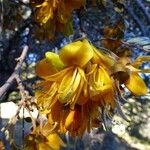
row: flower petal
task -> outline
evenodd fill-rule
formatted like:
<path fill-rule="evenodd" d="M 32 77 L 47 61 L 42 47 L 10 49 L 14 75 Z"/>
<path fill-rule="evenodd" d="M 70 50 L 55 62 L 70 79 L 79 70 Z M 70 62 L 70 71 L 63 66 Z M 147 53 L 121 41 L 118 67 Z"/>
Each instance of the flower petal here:
<path fill-rule="evenodd" d="M 42 4 L 35 6 L 38 8 L 36 12 L 36 16 L 35 14 L 36 18 L 35 18 L 40 24 L 44 24 L 51 18 L 53 18 L 53 9 L 51 5 L 48 1 L 44 1 Z"/>
<path fill-rule="evenodd" d="M 75 110 L 71 110 L 68 115 L 65 122 L 65 128 L 68 129 L 71 125 L 73 123 L 75 114 Z"/>
<path fill-rule="evenodd" d="M 69 65 L 67 66 L 73 65 L 77 65 L 81 67 L 82 67 L 86 64 L 87 64 L 89 60 L 93 57 L 93 50 L 91 46 L 87 40 L 82 41 L 84 42 L 79 41 L 71 43 L 67 45 L 62 48 L 59 55 L 64 64 Z"/>
<path fill-rule="evenodd" d="M 102 65 L 106 67 L 109 66 L 113 66 L 113 65 L 115 62 L 115 60 L 111 57 L 108 55 L 97 49 L 93 46 L 92 47 L 94 52 L 94 56 L 92 60 L 93 62 L 94 63 Z"/>
<path fill-rule="evenodd" d="M 80 109 L 75 108 L 77 109 L 73 110 L 71 110 L 66 119 L 65 123 L 65 127 L 68 131 L 73 132 L 75 131 L 76 133 L 79 128 L 80 128 L 82 120 L 81 119 L 81 114 Z"/>
<path fill-rule="evenodd" d="M 39 150 L 43 150 L 47 149 L 48 150 L 52 150 L 50 146 L 49 148 L 49 145 L 43 142 L 44 143 L 40 143 L 37 145 L 37 149 Z"/>
<path fill-rule="evenodd" d="M 58 91 L 58 93 L 62 93 L 71 89 L 71 87 L 76 77 L 77 71 L 77 69 L 73 70 L 72 70 L 67 73 L 63 78 L 60 84 Z"/>
<path fill-rule="evenodd" d="M 77 69 L 76 68 L 73 72 L 73 70 L 67 73 L 64 77 L 61 82 L 58 90 L 59 96 L 59 101 L 62 103 L 67 103 L 70 99 L 73 93 L 73 85 L 76 78 L 77 73 Z"/>
<path fill-rule="evenodd" d="M 138 69 L 130 65 L 126 66 L 126 68 L 127 68 L 133 72 L 146 73 L 150 73 L 150 68 L 144 69 Z"/>
<path fill-rule="evenodd" d="M 59 136 L 55 133 L 52 133 L 54 134 L 49 134 L 51 135 L 47 136 L 48 142 L 47 143 L 52 149 L 59 150 L 60 148 L 60 146 L 65 146 L 64 142 L 63 142 Z M 45 148 L 44 150 L 46 150 Z"/>
<path fill-rule="evenodd" d="M 49 62 L 58 70 L 62 70 L 64 68 L 64 64 L 63 63 L 59 57 L 60 56 L 52 52 L 47 52 L 46 51 L 45 56 L 48 61 Z"/>
<path fill-rule="evenodd" d="M 130 77 L 125 83 L 125 85 L 134 95 L 138 96 L 145 95 L 147 92 L 147 87 L 145 83 L 142 78 L 137 74 L 139 73 L 131 72 Z"/>
<path fill-rule="evenodd" d="M 101 76 L 101 82 L 103 82 L 103 84 L 112 84 L 112 81 L 107 71 L 102 67 L 100 67 L 100 71 L 99 69 Z"/>
<path fill-rule="evenodd" d="M 137 67 L 139 67 L 140 64 L 146 61 L 150 61 L 150 56 L 139 56 L 134 62 L 132 65 L 132 66 Z"/>
<path fill-rule="evenodd" d="M 66 68 L 60 71 L 55 74 L 53 74 L 49 76 L 44 77 L 44 79 L 51 81 L 59 81 L 59 82 L 63 79 L 64 75 L 73 69 L 72 65 L 71 67 Z"/>
<path fill-rule="evenodd" d="M 39 62 L 38 63 L 35 70 L 37 75 L 38 76 L 42 78 L 46 78 L 45 77 L 53 74 L 57 72 L 56 68 L 50 63 L 45 59 L 43 59 Z"/>

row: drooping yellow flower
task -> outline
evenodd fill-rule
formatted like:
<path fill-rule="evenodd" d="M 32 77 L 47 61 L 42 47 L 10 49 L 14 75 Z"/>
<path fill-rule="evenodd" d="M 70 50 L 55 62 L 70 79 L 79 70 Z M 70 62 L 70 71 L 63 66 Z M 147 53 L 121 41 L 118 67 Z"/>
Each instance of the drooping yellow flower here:
<path fill-rule="evenodd" d="M 145 83 L 142 78 L 138 75 L 138 73 L 131 72 L 130 75 L 129 79 L 125 82 L 126 87 L 135 95 L 138 96 L 145 95 L 147 92 L 147 87 Z"/>
<path fill-rule="evenodd" d="M 48 123 L 46 123 L 46 124 L 38 126 L 34 132 L 34 133 L 29 134 L 25 139 L 25 145 L 24 149 L 27 150 L 58 150 L 61 148 L 59 147 L 64 147 L 66 146 L 62 140 L 59 136 L 58 134 L 53 131 L 51 131 L 52 125 Z"/>
<path fill-rule="evenodd" d="M 140 66 L 142 62 L 148 61 L 150 60 L 150 56 L 139 56 L 131 65 L 127 65 L 126 68 L 128 68 L 130 71 L 129 79 L 124 83 L 127 88 L 135 95 L 137 96 L 146 95 L 146 94 L 148 90 L 148 89 L 145 83 L 141 77 L 140 77 L 138 73 L 150 73 L 150 69 L 139 69 L 139 65 Z"/>
<path fill-rule="evenodd" d="M 99 118 L 100 114 L 99 110 L 98 109 L 99 106 L 95 102 L 91 101 L 82 105 L 80 105 L 76 104 L 74 108 L 75 109 L 71 109 L 67 106 L 62 105 L 58 100 L 51 109 L 50 113 L 48 115 L 48 119 L 50 123 L 57 122 L 58 124 L 58 131 L 61 133 L 65 133 L 68 131 L 72 136 L 76 136 L 78 135 L 82 136 L 85 131 L 88 130 L 90 133 L 90 130 L 93 128 L 91 127 L 96 127 L 100 126 L 101 123 Z"/>
<path fill-rule="evenodd" d="M 113 66 L 115 62 L 113 58 L 103 52 L 99 51 L 86 40 L 71 43 L 65 46 L 60 50 L 59 55 L 49 52 L 45 54 L 46 58 L 40 61 L 36 67 L 36 71 L 38 76 L 44 79 L 41 83 L 37 84 L 42 88 L 36 92 L 37 103 L 43 111 L 41 112 L 48 114 L 49 122 L 52 123 L 57 122 L 59 127 L 58 131 L 61 133 L 65 133 L 67 131 L 74 136 L 83 134 L 85 130 L 90 131 L 92 127 L 100 125 L 99 115 L 99 107 L 102 108 L 110 106 L 113 110 L 115 106 L 114 95 L 115 92 L 112 78 L 110 77 L 110 73 L 109 68 Z"/>
<path fill-rule="evenodd" d="M 99 66 L 96 67 L 98 68 L 95 68 L 94 72 L 90 75 L 89 75 L 90 91 L 90 96 L 93 101 L 101 101 L 105 105 L 109 105 L 113 108 L 115 107 L 114 94 L 115 94 L 114 91 L 114 87 L 113 82 L 110 76 L 109 75 L 109 74 L 103 67 Z"/>
<path fill-rule="evenodd" d="M 102 51 L 98 50 L 93 46 L 92 46 L 94 54 L 92 60 L 91 58 L 91 62 L 87 67 L 87 72 L 86 76 L 89 84 L 89 88 L 88 90 L 90 99 L 93 101 L 95 101 L 99 102 L 104 106 L 110 105 L 113 109 L 115 106 L 115 101 L 114 94 L 115 96 L 114 82 L 113 84 L 114 80 L 110 77 L 110 68 L 115 64 L 116 60 L 112 58 L 112 57 L 107 54 L 103 53 Z"/>
<path fill-rule="evenodd" d="M 94 127 L 100 126 L 103 121 L 103 115 L 112 116 L 113 111 L 116 105 L 118 99 L 118 95 L 121 94 L 118 87 L 122 84 L 125 84 L 128 89 L 135 95 L 142 95 L 146 94 L 147 88 L 145 84 L 138 74 L 140 72 L 149 72 L 148 69 L 142 71 L 138 68 L 140 63 L 144 61 L 149 59 L 149 57 L 139 58 L 133 63 L 131 63 L 130 59 L 126 58 L 115 59 L 107 53 L 102 52 L 89 43 L 87 40 L 79 41 L 68 44 L 61 49 L 58 55 L 48 51 L 45 55 L 46 57 L 38 63 L 36 69 L 37 75 L 44 80 L 36 85 L 41 88 L 36 92 L 37 105 L 41 108 L 42 113 L 47 114 L 49 123 L 53 123 L 57 122 L 58 126 L 58 132 L 63 133 L 69 132 L 72 136 L 83 135 L 84 131 L 89 131 Z"/>
<path fill-rule="evenodd" d="M 48 84 L 42 85 L 41 85 L 44 89 L 37 92 L 37 96 L 38 102 L 40 101 L 45 109 L 49 107 L 54 101 L 54 99 L 59 100 L 61 103 L 66 104 L 70 104 L 70 108 L 71 106 L 73 108 L 75 104 L 78 100 L 83 89 L 83 87 L 86 81 L 85 73 L 83 69 L 93 56 L 93 51 L 91 46 L 86 39 L 82 42 L 80 41 L 69 44 L 62 48 L 59 55 L 48 52 L 46 53 L 46 57 L 45 59 L 40 61 L 37 66 L 36 68 L 37 76 L 38 74 L 41 78 L 45 79 L 45 83 L 49 82 L 50 87 L 48 90 L 44 87 Z M 45 97 L 45 99 L 43 102 L 43 97 Z M 46 73 L 46 70 L 50 70 L 48 71 Z M 45 64 L 46 61 L 46 66 Z"/>
<path fill-rule="evenodd" d="M 141 96 L 146 94 L 148 89 L 145 83 L 141 77 L 140 78 L 139 73 L 150 73 L 150 70 L 148 69 L 142 70 L 144 69 L 139 69 L 140 64 L 143 62 L 150 60 L 150 57 L 148 56 L 140 56 L 132 63 L 130 59 L 126 57 L 122 58 L 117 62 L 116 63 L 113 67 L 113 69 L 112 69 L 120 83 L 120 84 L 124 84 L 128 89 L 130 92 L 136 96 Z"/>
<path fill-rule="evenodd" d="M 43 33 L 47 38 L 51 38 L 54 36 L 55 32 L 62 32 L 66 35 L 71 34 L 73 29 L 71 20 L 72 12 L 75 9 L 79 9 L 79 8 L 84 6 L 86 1 L 84 0 L 46 0 L 42 1 L 41 3 L 35 0 L 31 0 L 30 2 L 32 7 L 36 8 L 35 15 L 35 21 L 39 23 L 40 24 L 40 28 L 37 29 L 37 32 Z"/>
<path fill-rule="evenodd" d="M 59 150 L 61 146 L 62 147 L 65 146 L 65 145 L 58 135 L 56 133 L 52 133 L 54 134 L 51 134 L 45 138 L 45 137 L 38 135 L 40 136 L 36 135 L 29 135 L 27 141 L 28 139 L 28 144 L 29 145 L 25 146 L 24 150 Z"/>

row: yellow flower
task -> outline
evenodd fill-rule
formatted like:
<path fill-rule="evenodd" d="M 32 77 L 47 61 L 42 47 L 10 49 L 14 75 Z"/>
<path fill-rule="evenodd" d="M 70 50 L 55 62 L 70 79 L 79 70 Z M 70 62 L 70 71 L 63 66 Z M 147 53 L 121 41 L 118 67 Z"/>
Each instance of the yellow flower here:
<path fill-rule="evenodd" d="M 86 81 L 85 73 L 83 69 L 93 56 L 93 51 L 91 46 L 86 39 L 82 42 L 80 41 L 69 44 L 63 47 L 60 51 L 59 55 L 49 52 L 45 53 L 46 58 L 40 61 L 37 65 L 36 69 L 37 75 L 44 79 L 45 79 L 45 83 L 41 84 L 42 90 L 36 92 L 36 96 L 39 104 L 43 104 L 41 106 L 45 108 L 45 109 L 51 107 L 52 104 L 58 100 L 62 103 L 71 105 L 69 106 L 73 108 L 75 104 L 78 100 L 83 89 L 83 87 Z M 50 85 L 49 89 L 46 88 L 48 82 L 49 86 Z"/>
<path fill-rule="evenodd" d="M 101 120 L 99 120 L 100 113 L 99 110 L 110 106 L 113 110 L 115 106 L 114 96 L 115 92 L 113 80 L 110 76 L 109 68 L 114 65 L 115 61 L 112 57 L 99 51 L 86 40 L 71 43 L 65 46 L 60 50 L 59 55 L 49 52 L 45 54 L 46 58 L 45 58 L 38 63 L 36 69 L 37 75 L 43 79 L 37 86 L 43 88 L 37 91 L 36 92 L 37 104 L 42 108 L 42 112 L 47 114 L 48 116 L 49 123 L 58 122 L 58 130 L 60 133 L 64 133 L 68 131 L 73 136 L 80 135 L 81 137 L 86 129 L 90 132 L 92 127 L 96 127 L 100 125 Z"/>
<path fill-rule="evenodd" d="M 92 45 L 94 53 L 94 57 L 92 59 L 92 63 L 97 64 L 98 64 L 104 68 L 108 69 L 109 68 L 114 65 L 116 61 L 115 61 L 114 57 L 113 59 L 112 56 L 107 55 L 109 54 L 106 54 L 100 50 L 98 50 L 93 46 Z"/>
<path fill-rule="evenodd" d="M 141 96 L 146 94 L 147 92 L 147 87 L 145 83 L 141 77 L 140 78 L 139 73 L 150 73 L 150 69 L 139 69 L 139 67 L 142 62 L 149 61 L 150 59 L 150 57 L 148 56 L 140 56 L 132 63 L 130 59 L 126 57 L 120 58 L 112 68 L 112 71 L 115 77 L 119 80 L 120 84 L 124 84 L 128 89 L 133 94 L 137 96 Z"/>
<path fill-rule="evenodd" d="M 148 90 L 148 89 L 145 83 L 141 77 L 140 77 L 138 73 L 150 73 L 150 69 L 139 69 L 139 65 L 140 66 L 142 62 L 148 61 L 150 60 L 150 56 L 139 56 L 131 65 L 127 65 L 126 68 L 128 68 L 130 70 L 129 79 L 124 83 L 127 88 L 135 95 L 137 96 L 146 95 L 146 94 Z"/>
<path fill-rule="evenodd" d="M 57 122 L 58 126 L 58 132 L 63 133 L 69 132 L 72 136 L 83 135 L 84 131 L 89 131 L 94 127 L 100 126 L 103 121 L 103 115 L 111 116 L 114 109 L 117 105 L 118 95 L 121 94 L 119 87 L 122 83 L 135 95 L 143 95 L 147 93 L 147 88 L 144 82 L 137 73 L 142 72 L 150 72 L 150 69 L 142 70 L 138 68 L 141 63 L 150 59 L 150 57 L 140 57 L 133 63 L 131 63 L 130 59 L 125 57 L 116 60 L 107 53 L 101 52 L 103 51 L 97 49 L 91 44 L 86 40 L 82 41 L 78 41 L 68 44 L 62 48 L 60 50 L 59 54 L 55 54 L 51 52 L 48 52 L 45 54 L 45 58 L 38 63 L 36 69 L 37 75 L 43 79 L 43 80 L 36 85 L 42 89 L 37 90 L 35 96 L 37 100 L 37 103 L 40 108 L 42 113 L 47 114 L 48 118 L 48 122 L 51 124 Z"/>
<path fill-rule="evenodd" d="M 58 122 L 58 131 L 61 133 L 65 133 L 68 131 L 72 136 L 76 136 L 78 135 L 82 136 L 85 131 L 88 129 L 89 133 L 92 128 L 93 127 L 98 127 L 101 123 L 99 119 L 100 115 L 97 103 L 90 101 L 82 105 L 80 105 L 76 104 L 74 108 L 75 109 L 71 109 L 67 106 L 62 105 L 61 103 L 57 101 L 51 109 L 50 113 L 48 115 L 48 119 L 50 123 Z M 98 122 L 95 122 L 96 121 Z"/>
<path fill-rule="evenodd" d="M 145 83 L 142 78 L 137 74 L 139 73 L 131 72 L 130 75 L 129 79 L 124 83 L 127 88 L 135 95 L 138 96 L 145 95 L 147 92 L 147 87 Z"/>
<path fill-rule="evenodd" d="M 54 35 L 56 30 L 58 32 L 62 32 L 66 35 L 71 34 L 72 30 L 73 30 L 71 18 L 72 12 L 74 9 L 78 9 L 83 6 L 84 6 L 86 1 L 84 0 L 49 0 L 45 0 L 41 3 L 36 1 L 37 0 L 31 0 L 30 2 L 32 7 L 36 8 L 35 15 L 35 21 L 39 23 L 41 27 L 37 29 L 36 33 L 42 33 L 48 38 L 52 38 Z"/>
<path fill-rule="evenodd" d="M 112 109 L 113 108 L 115 107 L 115 101 L 114 94 L 115 96 L 114 82 L 113 78 L 110 77 L 110 69 L 115 63 L 116 62 L 115 59 L 101 51 L 96 49 L 94 46 L 92 46 L 93 50 L 94 53 L 90 63 L 88 64 L 87 69 L 86 77 L 89 84 L 88 90 L 89 96 L 92 101 L 96 101 L 100 103 L 103 107 L 110 105 Z"/>
<path fill-rule="evenodd" d="M 113 108 L 115 107 L 114 94 L 115 94 L 114 92 L 114 88 L 113 81 L 109 74 L 109 72 L 102 67 L 101 66 L 97 66 L 93 72 L 93 73 L 89 75 L 88 82 L 89 80 L 90 87 L 89 91 L 91 99 L 94 101 L 100 101 L 104 106 L 109 105 Z"/>
<path fill-rule="evenodd" d="M 27 150 L 58 150 L 61 148 L 59 147 L 64 147 L 66 146 L 59 136 L 58 135 L 58 134 L 53 131 L 51 131 L 52 125 L 51 125 L 48 123 L 47 123 L 42 126 L 41 125 L 37 127 L 35 132 L 28 135 L 25 139 L 25 145 L 24 149 Z"/>
<path fill-rule="evenodd" d="M 53 18 L 55 7 L 53 7 L 53 3 L 56 2 L 52 0 L 50 1 L 46 0 L 41 4 L 36 6 L 36 8 L 40 8 L 38 9 L 37 10 L 36 15 L 36 19 L 41 25 L 47 23 L 48 20 Z"/>

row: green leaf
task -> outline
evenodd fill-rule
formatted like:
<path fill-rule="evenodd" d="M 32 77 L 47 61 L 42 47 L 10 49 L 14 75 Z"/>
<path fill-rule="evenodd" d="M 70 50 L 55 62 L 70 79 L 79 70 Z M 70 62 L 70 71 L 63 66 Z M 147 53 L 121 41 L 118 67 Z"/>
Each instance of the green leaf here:
<path fill-rule="evenodd" d="M 68 36 L 72 34 L 73 34 L 74 30 L 73 29 L 72 21 L 68 21 L 70 22 L 66 22 L 68 23 L 66 24 L 64 29 L 63 32 L 64 35 Z"/>
<path fill-rule="evenodd" d="M 143 46 L 149 44 L 150 44 L 150 38 L 146 37 L 135 37 L 137 38 L 132 38 L 126 41 L 130 44 L 137 44 Z"/>

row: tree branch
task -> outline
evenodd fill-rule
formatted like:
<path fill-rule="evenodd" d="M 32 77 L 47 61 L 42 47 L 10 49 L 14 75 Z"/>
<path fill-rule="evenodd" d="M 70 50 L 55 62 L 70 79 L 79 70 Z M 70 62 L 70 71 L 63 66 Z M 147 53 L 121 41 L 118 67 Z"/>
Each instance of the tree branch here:
<path fill-rule="evenodd" d="M 141 1 L 142 0 L 135 0 L 137 4 L 141 9 L 147 19 L 147 20 L 150 24 L 150 14 L 149 13 Z"/>
<path fill-rule="evenodd" d="M 22 64 L 24 61 L 28 51 L 28 46 L 25 46 L 23 49 L 21 56 L 17 59 L 18 61 L 18 62 L 14 70 L 14 71 L 8 79 L 3 86 L 0 87 L 0 100 L 1 102 L 3 98 L 7 91 L 10 87 L 14 81 L 16 76 L 17 75 L 18 75 L 21 69 Z"/>
<path fill-rule="evenodd" d="M 126 10 L 137 24 L 139 27 L 144 36 L 146 36 L 146 33 L 145 29 L 140 20 L 135 14 L 132 8 L 131 9 L 131 5 L 130 7 L 128 3 L 127 5 L 124 5 L 124 6 Z"/>

